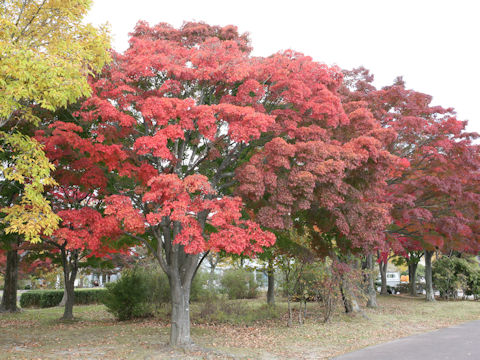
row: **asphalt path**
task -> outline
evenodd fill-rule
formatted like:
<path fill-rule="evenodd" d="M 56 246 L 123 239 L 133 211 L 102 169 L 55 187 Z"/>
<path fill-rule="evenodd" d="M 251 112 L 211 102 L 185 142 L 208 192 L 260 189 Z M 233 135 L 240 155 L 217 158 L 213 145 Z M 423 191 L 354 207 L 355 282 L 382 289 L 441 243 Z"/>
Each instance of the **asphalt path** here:
<path fill-rule="evenodd" d="M 461 360 L 465 359 L 474 360 L 480 360 L 480 320 L 478 320 L 447 328 L 403 338 L 393 341 L 370 347 L 334 358 L 338 360 L 361 359 L 376 360 L 374 359 L 403 360 Z"/>

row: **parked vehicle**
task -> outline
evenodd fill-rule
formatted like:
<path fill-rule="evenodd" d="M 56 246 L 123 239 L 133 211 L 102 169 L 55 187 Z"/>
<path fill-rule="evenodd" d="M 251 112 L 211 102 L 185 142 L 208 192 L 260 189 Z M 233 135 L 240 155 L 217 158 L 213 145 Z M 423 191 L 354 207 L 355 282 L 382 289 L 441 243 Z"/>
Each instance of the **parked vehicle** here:
<path fill-rule="evenodd" d="M 387 292 L 390 294 L 394 294 L 398 293 L 397 287 L 401 284 L 401 279 L 400 272 L 387 272 L 386 276 L 387 282 Z M 376 285 L 377 285 L 377 289 L 380 293 L 381 287 L 381 279 L 380 274 L 377 278 Z"/>

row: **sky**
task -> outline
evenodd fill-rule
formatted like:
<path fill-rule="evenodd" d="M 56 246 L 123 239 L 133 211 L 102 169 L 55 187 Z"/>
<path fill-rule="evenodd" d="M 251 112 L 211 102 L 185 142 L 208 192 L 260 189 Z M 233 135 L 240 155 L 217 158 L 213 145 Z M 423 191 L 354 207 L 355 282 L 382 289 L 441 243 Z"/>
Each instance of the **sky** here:
<path fill-rule="evenodd" d="M 132 31 L 138 20 L 146 20 L 152 25 L 163 21 L 179 28 L 184 21 L 203 21 L 212 25 L 236 25 L 241 32 L 249 32 L 254 56 L 267 56 L 282 50 L 291 49 L 309 55 L 316 61 L 349 69 L 360 66 L 368 68 L 375 76 L 375 85 L 379 87 L 390 84 L 398 75 L 402 75 L 408 87 L 433 96 L 433 104 L 456 108 L 458 119 L 470 121 L 467 130 L 480 132 L 480 94 L 478 89 L 480 82 L 480 22 L 478 17 L 480 5 L 476 0 L 437 1 L 423 0 L 309 0 L 243 0 L 239 1 L 217 0 L 95 0 L 86 21 L 97 25 L 109 23 L 115 51 L 124 51 L 128 46 L 128 33 Z"/>

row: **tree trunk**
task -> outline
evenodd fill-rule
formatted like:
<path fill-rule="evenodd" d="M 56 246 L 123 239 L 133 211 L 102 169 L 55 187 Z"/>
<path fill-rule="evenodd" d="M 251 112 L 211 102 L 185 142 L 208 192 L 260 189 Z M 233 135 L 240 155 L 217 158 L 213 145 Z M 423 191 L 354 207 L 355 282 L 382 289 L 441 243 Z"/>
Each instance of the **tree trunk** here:
<path fill-rule="evenodd" d="M 375 308 L 379 305 L 377 305 L 376 296 L 375 281 L 373 271 L 374 271 L 373 256 L 374 255 L 370 254 L 368 255 L 367 256 L 367 261 L 368 281 L 367 288 L 368 296 L 367 307 L 371 308 Z"/>
<path fill-rule="evenodd" d="M 353 309 L 350 302 L 347 300 L 347 296 L 344 288 L 342 283 L 342 286 L 340 286 L 340 289 L 342 300 L 345 310 L 346 313 L 350 313 L 354 310 Z"/>
<path fill-rule="evenodd" d="M 215 274 L 215 270 L 219 260 L 218 259 L 216 254 L 214 259 L 212 253 L 210 253 L 207 258 L 208 262 L 210 266 L 210 270 L 209 277 L 207 283 L 207 285 L 209 289 L 213 289 L 214 285 Z"/>
<path fill-rule="evenodd" d="M 190 313 L 189 305 L 191 280 L 186 284 L 182 285 L 178 274 L 169 277 L 170 281 L 172 306 L 171 322 L 170 345 L 176 347 L 183 347 L 192 345 L 192 341 L 190 335 Z"/>
<path fill-rule="evenodd" d="M 298 321 L 301 326 L 303 323 L 302 312 L 303 314 L 302 304 L 302 300 L 300 300 L 299 304 L 299 308 Z"/>
<path fill-rule="evenodd" d="M 64 293 L 61 301 L 58 306 L 60 307 L 64 307 L 66 303 L 67 299 L 67 291 L 64 285 Z"/>
<path fill-rule="evenodd" d="M 181 232 L 181 224 L 178 222 L 172 222 L 167 218 L 163 218 L 161 226 L 161 232 L 153 231 L 153 236 L 158 240 L 157 245 L 154 246 L 146 240 L 145 243 L 152 251 L 162 270 L 166 273 L 169 280 L 172 306 L 170 337 L 170 345 L 174 347 L 191 347 L 193 344 L 190 334 L 190 292 L 192 282 L 201 264 L 208 255 L 208 252 L 203 254 L 189 254 L 185 252 L 183 246 L 174 243 L 174 239 Z M 200 215 L 199 223 L 204 227 L 208 213 L 205 212 Z"/>
<path fill-rule="evenodd" d="M 2 300 L 0 306 L 0 312 L 14 312 L 18 311 L 17 304 L 17 297 L 18 275 L 18 269 L 19 259 L 18 254 L 16 248 L 15 250 L 11 250 L 7 251 L 6 268 L 3 295 Z"/>
<path fill-rule="evenodd" d="M 268 284 L 267 293 L 267 304 L 270 305 L 275 305 L 275 301 L 274 290 L 275 286 L 274 271 L 272 262 L 269 260 L 268 268 L 267 273 Z"/>
<path fill-rule="evenodd" d="M 433 251 L 431 251 L 425 250 L 425 270 L 426 292 L 426 301 L 435 301 L 434 293 L 433 291 L 432 270 L 432 264 L 431 262 L 433 254 Z"/>
<path fill-rule="evenodd" d="M 387 276 L 388 260 L 387 262 L 383 262 L 383 261 L 379 263 L 379 269 L 381 277 L 381 294 L 384 295 L 388 294 L 387 281 Z"/>
<path fill-rule="evenodd" d="M 409 277 L 409 294 L 412 296 L 417 296 L 416 285 L 416 274 L 418 263 L 412 263 L 408 265 Z"/>
<path fill-rule="evenodd" d="M 346 314 L 347 313 L 351 313 L 360 312 L 360 308 L 357 301 L 356 300 L 354 295 L 350 290 L 347 281 L 343 280 L 342 279 L 340 289 L 343 302 Z"/>
<path fill-rule="evenodd" d="M 65 245 L 59 249 L 61 249 L 61 255 L 64 274 L 64 297 L 66 293 L 66 296 L 64 308 L 64 313 L 61 319 L 64 320 L 73 320 L 73 314 L 74 296 L 75 298 L 74 289 L 74 285 L 78 269 L 78 250 L 74 250 L 70 251 L 66 250 Z"/>
<path fill-rule="evenodd" d="M 207 285 L 209 289 L 213 289 L 214 287 L 215 269 L 215 267 L 211 267 L 210 270 L 209 277 L 207 283 Z"/>
<path fill-rule="evenodd" d="M 74 294 L 74 278 L 73 281 L 65 281 L 65 291 L 67 295 L 66 298 L 64 310 L 64 313 L 61 319 L 64 320 L 73 320 L 73 316 Z"/>
<path fill-rule="evenodd" d="M 289 293 L 287 296 L 288 318 L 287 325 L 289 327 L 292 327 L 293 323 L 292 322 L 292 314 L 291 301 L 291 297 Z"/>

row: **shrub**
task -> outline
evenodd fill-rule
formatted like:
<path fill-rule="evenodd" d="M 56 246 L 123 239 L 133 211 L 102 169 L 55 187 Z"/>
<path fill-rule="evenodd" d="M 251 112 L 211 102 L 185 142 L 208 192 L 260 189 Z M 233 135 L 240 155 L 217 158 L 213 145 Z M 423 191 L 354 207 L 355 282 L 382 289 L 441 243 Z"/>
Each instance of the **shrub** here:
<path fill-rule="evenodd" d="M 31 307 L 38 307 L 45 308 L 58 306 L 62 299 L 65 290 L 34 290 L 22 293 L 20 300 L 20 305 L 22 308 Z M 103 297 L 106 293 L 106 289 L 75 289 L 75 304 L 80 305 L 96 304 L 102 302 Z"/>
<path fill-rule="evenodd" d="M 156 306 L 168 303 L 170 303 L 171 298 L 169 281 L 167 275 L 161 270 L 156 267 L 154 271 L 149 269 L 142 270 L 150 283 L 151 290 L 150 301 Z M 208 276 L 203 272 L 198 271 L 191 284 L 190 301 L 199 301 L 210 298 L 210 294 L 212 291 L 207 288 Z"/>
<path fill-rule="evenodd" d="M 314 301 L 319 300 L 319 294 L 318 287 L 322 286 L 324 278 L 326 275 L 326 271 L 325 266 L 321 263 L 312 263 L 304 266 L 300 274 L 299 273 L 298 283 L 292 285 L 296 288 L 293 288 L 294 292 L 292 295 L 294 301 Z M 284 287 L 287 285 L 285 283 Z"/>
<path fill-rule="evenodd" d="M 217 297 L 217 291 L 212 287 L 208 287 L 209 274 L 203 271 L 199 271 L 196 275 L 192 282 L 190 300 L 193 301 L 208 301 Z"/>
<path fill-rule="evenodd" d="M 477 300 L 480 296 L 480 271 L 477 271 L 469 275 L 467 284 L 468 286 L 465 293 L 467 295 L 473 295 Z"/>
<path fill-rule="evenodd" d="M 149 267 L 145 268 L 137 268 L 124 271 L 119 280 L 113 283 L 107 284 L 108 291 L 104 301 L 107 308 L 118 320 L 125 320 L 150 316 L 162 305 L 170 302 L 171 299 L 169 282 L 166 274 L 156 267 Z M 190 300 L 196 301 L 207 297 L 208 290 L 206 288 L 207 279 L 204 273 L 198 272 L 192 283 Z"/>
<path fill-rule="evenodd" d="M 112 313 L 117 319 L 121 321 L 135 318 L 152 316 L 154 308 L 153 304 L 155 300 L 161 301 L 158 299 L 154 299 L 154 295 L 158 288 L 159 284 L 154 281 L 154 277 L 147 272 L 137 268 L 132 270 L 127 270 L 123 272 L 121 278 L 115 282 L 107 284 L 107 293 L 102 302 L 106 305 L 108 311 Z"/>
<path fill-rule="evenodd" d="M 342 273 L 346 268 L 337 263 L 328 260 L 320 262 L 315 262 L 305 265 L 299 276 L 297 288 L 295 289 L 294 300 L 304 301 L 306 307 L 306 301 L 318 301 L 322 306 L 320 308 L 324 323 L 328 322 L 332 316 L 340 300 L 340 286 Z M 350 280 L 349 288 L 353 295 L 358 298 L 360 290 L 358 285 L 361 277 L 356 270 L 348 268 L 350 270 L 349 274 Z"/>
<path fill-rule="evenodd" d="M 441 296 L 447 299 L 456 298 L 457 294 L 457 290 L 462 290 L 465 295 L 474 295 L 477 297 L 480 293 L 480 268 L 476 262 L 471 262 L 466 259 L 457 257 L 448 257 L 444 256 L 434 262 L 432 268 L 433 283 L 436 289 L 440 292 Z"/>
<path fill-rule="evenodd" d="M 221 279 L 221 284 L 223 292 L 227 294 L 230 299 L 236 299 L 255 298 L 258 294 L 258 285 L 255 280 L 253 273 L 245 269 L 230 269 L 225 271 Z"/>

